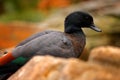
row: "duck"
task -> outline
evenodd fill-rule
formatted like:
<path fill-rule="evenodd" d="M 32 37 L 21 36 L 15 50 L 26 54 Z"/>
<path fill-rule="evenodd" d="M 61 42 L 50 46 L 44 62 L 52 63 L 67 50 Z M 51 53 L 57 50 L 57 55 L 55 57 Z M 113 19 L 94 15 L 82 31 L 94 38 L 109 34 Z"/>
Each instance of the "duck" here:
<path fill-rule="evenodd" d="M 38 55 L 44 56 L 45 55 L 49 55 L 57 57 L 68 58 L 76 58 L 80 57 L 80 56 L 83 51 L 86 44 L 86 37 L 82 29 L 83 28 L 89 28 L 95 31 L 99 32 L 103 31 L 100 28 L 96 27 L 94 23 L 93 18 L 89 13 L 81 11 L 76 11 L 71 13 L 66 16 L 64 23 L 64 32 L 58 31 L 48 30 L 34 34 L 28 38 L 19 43 L 11 52 L 9 52 L 0 58 L 0 66 L 4 65 L 8 63 L 17 58 L 21 57 L 31 59 L 33 56 Z"/>

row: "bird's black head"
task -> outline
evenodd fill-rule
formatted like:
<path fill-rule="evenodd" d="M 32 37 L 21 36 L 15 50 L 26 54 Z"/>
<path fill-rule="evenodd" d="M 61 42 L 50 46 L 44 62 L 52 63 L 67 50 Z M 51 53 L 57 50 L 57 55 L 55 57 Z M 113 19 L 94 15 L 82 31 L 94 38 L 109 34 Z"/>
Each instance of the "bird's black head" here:
<path fill-rule="evenodd" d="M 97 28 L 94 24 L 94 22 L 92 16 L 89 14 L 84 12 L 76 11 L 78 12 L 74 12 L 68 15 L 65 20 L 65 32 L 68 33 L 72 33 L 81 31 L 82 26 L 83 27 L 90 28 L 98 32 L 101 32 L 101 29 Z"/>

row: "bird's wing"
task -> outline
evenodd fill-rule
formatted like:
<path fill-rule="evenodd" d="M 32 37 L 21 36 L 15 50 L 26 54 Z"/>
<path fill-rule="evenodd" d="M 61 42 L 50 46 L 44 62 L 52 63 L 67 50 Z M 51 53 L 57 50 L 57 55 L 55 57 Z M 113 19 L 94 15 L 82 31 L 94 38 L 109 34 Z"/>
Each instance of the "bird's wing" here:
<path fill-rule="evenodd" d="M 41 49 L 35 54 L 42 55 L 50 55 L 58 57 L 62 57 L 66 58 L 71 57 L 76 57 L 75 53 L 74 52 L 73 45 L 70 39 L 68 39 L 68 37 L 63 34 L 65 33 L 55 33 L 57 32 L 50 34 L 54 36 L 52 36 L 45 41 L 47 43 L 43 45 L 45 46 L 40 47 L 42 48 Z M 42 47 L 44 47 L 43 49 Z"/>
<path fill-rule="evenodd" d="M 22 46 L 20 46 L 16 47 L 13 51 L 13 55 L 16 56 L 19 54 L 23 56 L 24 57 L 32 57 L 32 56 L 37 54 L 40 55 L 51 55 L 61 57 L 75 57 L 74 51 L 73 50 L 73 46 L 71 40 L 68 39 L 64 34 L 65 33 L 55 31 L 53 32 L 52 32 L 43 36 L 38 37 L 30 41 Z"/>
<path fill-rule="evenodd" d="M 21 46 L 36 38 L 40 36 L 42 36 L 51 32 L 54 32 L 49 30 L 48 30 L 46 31 L 45 31 L 34 34 L 28 38 L 19 43 L 16 47 Z"/>

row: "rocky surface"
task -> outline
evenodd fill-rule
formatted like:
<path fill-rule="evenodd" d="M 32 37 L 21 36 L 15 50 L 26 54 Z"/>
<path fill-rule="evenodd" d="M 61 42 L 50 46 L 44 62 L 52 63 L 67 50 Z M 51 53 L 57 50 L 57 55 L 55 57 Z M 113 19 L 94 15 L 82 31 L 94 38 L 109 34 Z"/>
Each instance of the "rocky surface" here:
<path fill-rule="evenodd" d="M 117 67 L 115 68 L 120 68 L 120 48 L 116 47 L 105 46 L 103 47 L 99 47 L 92 50 L 90 55 L 89 58 L 89 62 L 96 63 L 103 65 L 109 67 L 107 66 Z"/>
<path fill-rule="evenodd" d="M 119 64 L 120 60 L 120 48 L 112 47 L 100 47 L 98 48 L 97 48 L 92 51 L 88 62 L 85 62 L 81 60 L 72 58 L 69 59 L 57 58 L 50 56 L 36 56 L 31 59 L 27 64 L 20 69 L 7 80 L 120 80 L 120 68 Z M 110 67 L 108 69 L 107 65 L 108 66 Z M 107 66 L 105 66 L 106 64 Z M 101 64 L 98 64 L 99 63 Z"/>

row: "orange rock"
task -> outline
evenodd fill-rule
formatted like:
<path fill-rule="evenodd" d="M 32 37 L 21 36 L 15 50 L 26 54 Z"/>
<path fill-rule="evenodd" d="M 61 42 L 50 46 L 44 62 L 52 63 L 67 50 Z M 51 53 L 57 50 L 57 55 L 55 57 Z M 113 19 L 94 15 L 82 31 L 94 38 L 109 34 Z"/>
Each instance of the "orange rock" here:
<path fill-rule="evenodd" d="M 99 47 L 92 50 L 89 57 L 89 61 L 93 63 L 96 63 L 101 64 L 107 67 L 110 66 L 108 67 L 112 66 L 110 67 L 115 67 L 120 68 L 120 48 L 119 47 L 105 46 L 101 46 L 103 47 Z"/>
<path fill-rule="evenodd" d="M 27 64 L 20 69 L 7 80 L 119 80 L 120 78 L 120 76 L 112 73 L 108 71 L 102 67 L 94 64 L 90 64 L 86 62 L 80 61 L 81 60 L 70 58 L 72 59 L 67 59 L 57 58 L 49 56 L 37 56 L 33 58 L 27 63 Z"/>

